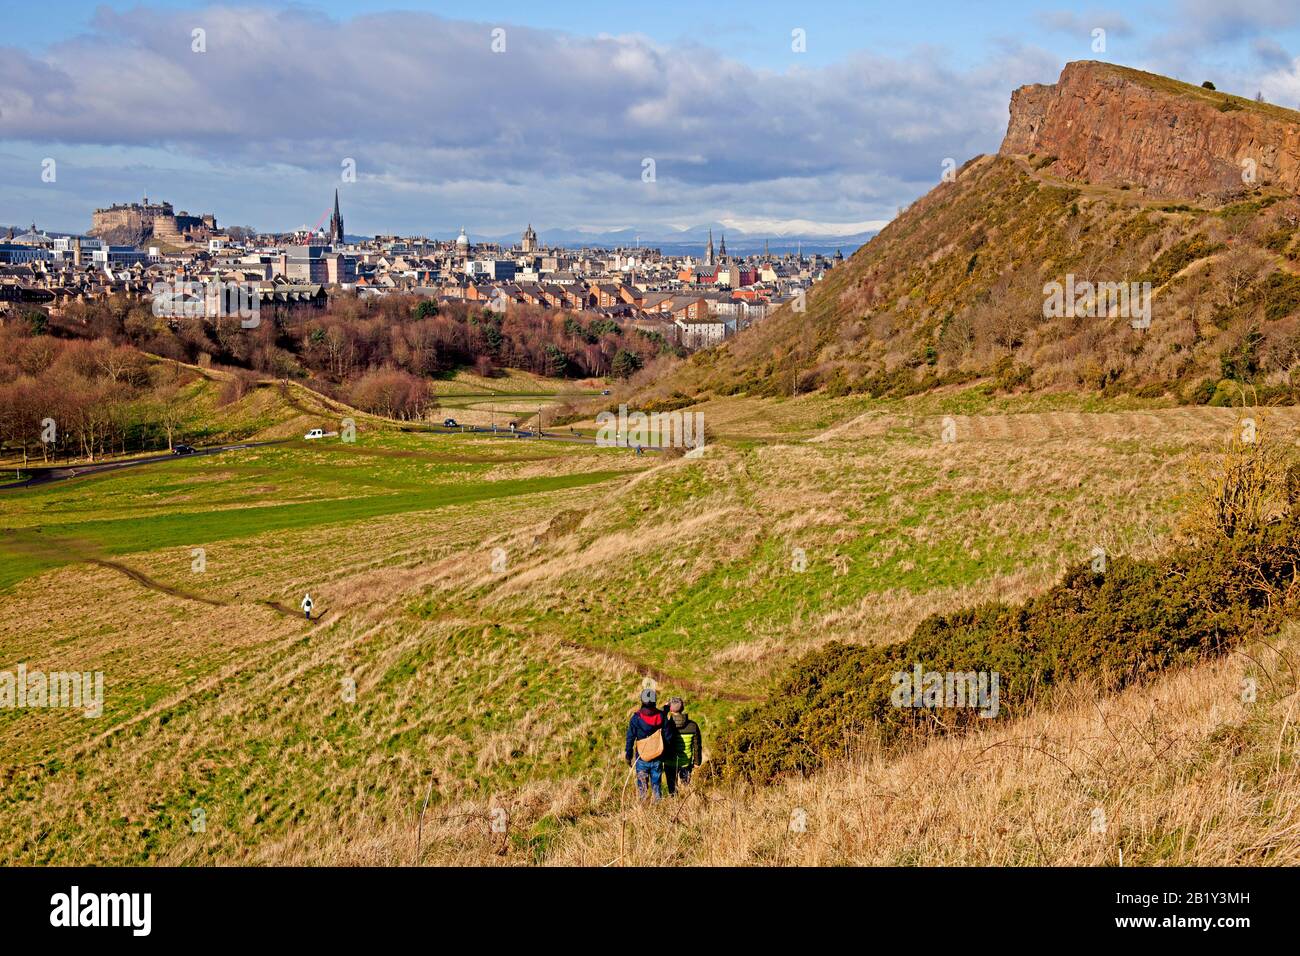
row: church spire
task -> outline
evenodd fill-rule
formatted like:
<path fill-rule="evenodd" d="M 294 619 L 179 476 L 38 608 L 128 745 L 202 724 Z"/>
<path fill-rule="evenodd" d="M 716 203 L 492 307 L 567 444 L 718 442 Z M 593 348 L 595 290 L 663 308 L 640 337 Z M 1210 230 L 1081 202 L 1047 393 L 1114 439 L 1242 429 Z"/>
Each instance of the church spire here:
<path fill-rule="evenodd" d="M 340 245 L 344 244 L 344 225 L 340 210 L 338 189 L 336 187 L 335 194 L 334 208 L 330 223 L 330 238 L 332 243 Z"/>
<path fill-rule="evenodd" d="M 711 227 L 709 228 L 709 236 L 705 254 L 704 264 L 707 266 L 713 266 L 715 261 L 714 245 Z"/>

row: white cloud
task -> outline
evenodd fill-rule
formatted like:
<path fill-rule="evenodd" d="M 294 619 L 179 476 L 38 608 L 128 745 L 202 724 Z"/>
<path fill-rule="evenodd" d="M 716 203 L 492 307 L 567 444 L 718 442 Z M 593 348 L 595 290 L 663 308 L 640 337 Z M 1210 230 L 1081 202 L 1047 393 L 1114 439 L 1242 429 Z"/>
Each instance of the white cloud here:
<path fill-rule="evenodd" d="M 1096 10 L 1081 14 L 1071 11 L 1055 10 L 1042 12 L 1036 15 L 1037 21 L 1047 29 L 1057 32 L 1075 35 L 1082 39 L 1091 38 L 1093 30 L 1099 28 L 1106 30 L 1108 34 L 1120 37 L 1131 36 L 1134 31 L 1127 19 L 1120 14 L 1101 10 Z"/>
<path fill-rule="evenodd" d="M 1047 78 L 1060 64 L 1032 47 L 968 70 L 953 68 L 946 50 L 925 49 L 890 57 L 861 54 L 829 67 L 783 73 L 755 69 L 702 46 L 664 47 L 638 35 L 584 37 L 507 25 L 507 52 L 491 52 L 491 25 L 413 13 L 374 14 L 341 21 L 301 9 L 216 6 L 194 12 L 137 7 L 120 12 L 102 8 L 89 35 L 58 44 L 39 56 L 0 47 L 0 105 L 8 138 L 55 146 L 72 155 L 107 144 L 172 153 L 211 177 L 159 178 L 144 184 L 174 202 L 265 227 L 284 226 L 286 211 L 331 194 L 343 157 L 356 159 L 359 181 L 346 187 L 350 228 L 416 230 L 469 222 L 482 230 L 512 228 L 518 223 L 710 221 L 731 214 L 761 222 L 876 222 L 936 183 L 941 161 L 996 149 L 1005 128 L 1008 94 L 1019 83 Z M 104 191 L 116 179 L 109 165 L 99 164 L 95 192 L 78 197 L 88 206 L 129 197 Z M 122 170 L 116 178 L 132 195 L 149 170 Z M 190 31 L 197 23 L 207 31 L 207 53 L 192 53 Z M 640 179 L 645 157 L 655 159 L 657 182 Z M 182 183 L 200 196 L 176 195 Z"/>
<path fill-rule="evenodd" d="M 777 236 L 794 235 L 826 237 L 830 238 L 850 236 L 882 230 L 890 220 L 882 219 L 845 223 L 825 222 L 803 219 L 780 220 L 725 217 L 719 220 L 726 227 L 749 233 Z"/>
<path fill-rule="evenodd" d="M 1261 83 L 1261 91 L 1268 102 L 1289 108 L 1300 110 L 1300 57 L 1283 67 L 1270 71 L 1263 76 Z"/>

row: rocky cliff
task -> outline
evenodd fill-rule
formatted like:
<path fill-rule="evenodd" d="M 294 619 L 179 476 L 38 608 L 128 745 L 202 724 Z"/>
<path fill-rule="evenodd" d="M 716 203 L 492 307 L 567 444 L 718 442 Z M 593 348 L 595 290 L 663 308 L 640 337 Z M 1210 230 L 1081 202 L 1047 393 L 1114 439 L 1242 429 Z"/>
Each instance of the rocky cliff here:
<path fill-rule="evenodd" d="M 1015 93 L 1003 155 L 975 157 L 901 213 L 883 231 L 813 287 L 801 312 L 787 306 L 715 349 L 697 353 L 666 374 L 647 369 L 630 400 L 647 402 L 710 394 L 802 395 L 811 392 L 901 397 L 938 388 L 972 388 L 1006 394 L 1031 389 L 1169 395 L 1184 403 L 1229 400 L 1241 383 L 1257 387 L 1261 400 L 1300 403 L 1300 353 L 1300 200 L 1299 114 L 1140 72 L 1093 62 L 1068 65 L 1058 84 L 1024 87 Z M 1134 326 L 1141 315 L 1084 310 L 1065 316 L 1049 308 L 1049 287 L 1074 281 L 1150 284 L 1150 325 Z M 1243 159 L 1255 160 L 1255 184 L 1242 181 Z"/>
<path fill-rule="evenodd" d="M 1008 156 L 1033 154 L 1057 158 L 1050 173 L 1082 182 L 1142 187 L 1152 197 L 1227 198 L 1256 186 L 1276 186 L 1300 192 L 1300 113 L 1106 63 L 1085 61 L 1067 64 L 1056 84 L 1023 86 L 1012 94 L 1008 131 L 999 152 Z"/>

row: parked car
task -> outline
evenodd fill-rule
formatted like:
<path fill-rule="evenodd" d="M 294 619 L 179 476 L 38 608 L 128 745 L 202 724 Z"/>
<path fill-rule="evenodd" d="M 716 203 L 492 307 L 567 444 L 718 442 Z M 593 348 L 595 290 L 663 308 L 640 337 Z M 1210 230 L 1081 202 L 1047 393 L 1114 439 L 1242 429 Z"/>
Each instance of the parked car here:
<path fill-rule="evenodd" d="M 443 427 L 450 428 L 455 428 L 459 427 L 458 422 L 453 418 L 446 418 L 443 423 Z"/>
<path fill-rule="evenodd" d="M 173 455 L 187 455 L 195 453 L 196 449 L 189 445 L 185 444 L 178 444 L 173 447 L 172 452 Z"/>
<path fill-rule="evenodd" d="M 309 440 L 320 439 L 325 437 L 324 429 L 318 428 L 309 430 L 304 436 L 304 439 Z"/>
<path fill-rule="evenodd" d="M 612 393 L 610 389 L 605 389 L 601 391 L 601 395 L 604 396 L 608 396 Z"/>

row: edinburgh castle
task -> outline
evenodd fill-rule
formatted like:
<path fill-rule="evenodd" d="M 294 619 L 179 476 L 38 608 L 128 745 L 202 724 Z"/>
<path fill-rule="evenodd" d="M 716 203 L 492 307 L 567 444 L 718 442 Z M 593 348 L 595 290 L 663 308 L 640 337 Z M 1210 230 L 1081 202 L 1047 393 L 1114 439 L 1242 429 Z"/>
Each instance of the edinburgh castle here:
<path fill-rule="evenodd" d="M 214 215 L 191 216 L 185 210 L 177 214 L 169 202 L 151 203 L 146 196 L 142 203 L 117 204 L 94 211 L 89 234 L 98 237 L 111 244 L 124 245 L 136 245 L 150 239 L 169 244 L 178 244 L 204 240 L 218 231 Z"/>

